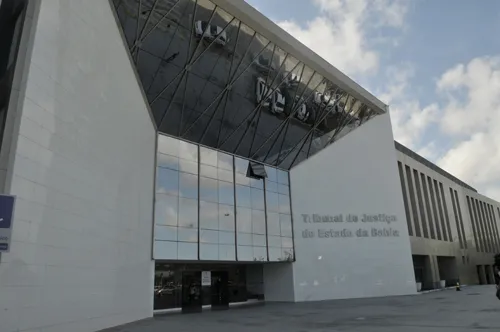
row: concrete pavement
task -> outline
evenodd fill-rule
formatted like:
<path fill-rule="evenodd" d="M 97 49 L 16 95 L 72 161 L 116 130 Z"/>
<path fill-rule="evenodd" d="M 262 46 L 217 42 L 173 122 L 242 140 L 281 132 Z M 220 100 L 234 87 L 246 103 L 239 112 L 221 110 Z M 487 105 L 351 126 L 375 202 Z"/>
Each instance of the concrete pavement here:
<path fill-rule="evenodd" d="M 421 332 L 500 331 L 500 302 L 495 296 L 495 286 L 474 286 L 462 288 L 461 292 L 450 290 L 412 296 L 329 301 L 305 303 L 271 303 L 249 307 L 232 308 L 228 311 L 203 312 L 199 314 L 176 315 L 166 315 L 116 328 L 104 330 L 110 332 L 161 332 L 167 331 L 242 332 L 248 331 L 271 332 L 281 331 L 292 332 L 328 331 L 373 332 Z"/>

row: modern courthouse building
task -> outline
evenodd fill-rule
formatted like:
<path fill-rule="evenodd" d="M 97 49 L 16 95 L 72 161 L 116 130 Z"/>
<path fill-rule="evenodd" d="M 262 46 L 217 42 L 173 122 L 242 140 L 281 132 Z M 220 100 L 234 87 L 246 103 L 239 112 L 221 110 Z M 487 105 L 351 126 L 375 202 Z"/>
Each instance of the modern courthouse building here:
<path fill-rule="evenodd" d="M 0 186 L 3 197 L 16 196 L 12 223 L 0 223 L 0 251 L 0 331 L 34 331 L 41 332 L 94 331 L 153 316 L 154 311 L 177 310 L 185 312 L 228 308 L 230 304 L 257 301 L 294 302 L 417 294 L 418 290 L 454 285 L 458 281 L 465 284 L 490 283 L 492 255 L 499 250 L 499 203 L 481 195 L 471 187 L 394 141 L 388 107 L 242 0 L 116 0 L 112 1 L 0 0 Z"/>

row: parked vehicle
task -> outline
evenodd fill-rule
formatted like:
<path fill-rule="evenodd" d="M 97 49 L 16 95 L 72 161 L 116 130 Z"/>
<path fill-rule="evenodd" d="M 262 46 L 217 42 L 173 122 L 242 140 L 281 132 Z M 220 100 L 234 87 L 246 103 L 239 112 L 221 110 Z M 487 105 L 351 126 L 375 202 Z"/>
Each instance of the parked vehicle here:
<path fill-rule="evenodd" d="M 221 46 L 225 46 L 227 44 L 228 40 L 226 32 L 221 27 L 214 25 L 210 25 L 205 21 L 195 21 L 195 34 L 198 39 L 205 39 L 212 42 L 215 38 L 215 43 Z"/>
<path fill-rule="evenodd" d="M 300 81 L 298 76 L 294 73 L 286 72 L 283 73 L 284 84 L 289 87 L 293 87 L 299 84 Z"/>
<path fill-rule="evenodd" d="M 315 92 L 314 98 L 314 102 L 319 106 L 323 106 L 323 107 L 328 104 L 328 106 L 333 106 L 335 103 L 335 97 L 334 97 L 329 94 L 324 94 L 317 92 Z"/>
<path fill-rule="evenodd" d="M 295 117 L 306 124 L 309 121 L 311 116 L 311 112 L 310 111 L 306 105 L 305 101 L 297 96 L 295 99 L 296 99 L 296 107 L 298 107 L 298 108 L 295 114 Z"/>
<path fill-rule="evenodd" d="M 264 79 L 260 77 L 257 78 L 256 89 L 256 99 L 257 103 L 261 103 L 261 102 L 269 92 L 269 90 Z M 262 102 L 262 106 L 267 107 L 269 107 L 272 96 L 268 96 L 264 102 Z"/>
<path fill-rule="evenodd" d="M 272 113 L 276 114 L 280 114 L 284 112 L 285 104 L 285 98 L 278 88 L 272 95 L 271 110 Z"/>
<path fill-rule="evenodd" d="M 268 74 L 271 72 L 275 71 L 275 69 L 273 65 L 270 60 L 266 58 L 262 55 L 261 55 L 256 59 L 254 61 L 255 65 L 258 71 L 263 74 Z"/>

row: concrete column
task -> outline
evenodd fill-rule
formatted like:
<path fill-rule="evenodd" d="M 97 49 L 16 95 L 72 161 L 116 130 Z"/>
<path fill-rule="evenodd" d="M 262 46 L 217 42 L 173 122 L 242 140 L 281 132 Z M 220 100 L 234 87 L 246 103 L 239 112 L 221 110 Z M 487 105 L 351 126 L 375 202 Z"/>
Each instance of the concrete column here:
<path fill-rule="evenodd" d="M 439 266 L 437 258 L 437 256 L 432 255 L 434 256 L 429 256 L 432 263 L 432 268 L 433 284 L 433 288 L 436 289 L 440 288 L 440 282 L 441 278 L 439 270 Z"/>
<path fill-rule="evenodd" d="M 439 271 L 437 263 L 436 256 L 426 256 L 425 258 L 424 273 L 424 283 L 423 288 L 428 289 L 434 289 L 439 288 Z"/>
<path fill-rule="evenodd" d="M 477 269 L 478 279 L 479 284 L 483 285 L 486 284 L 486 280 L 485 269 L 483 265 L 477 265 Z"/>

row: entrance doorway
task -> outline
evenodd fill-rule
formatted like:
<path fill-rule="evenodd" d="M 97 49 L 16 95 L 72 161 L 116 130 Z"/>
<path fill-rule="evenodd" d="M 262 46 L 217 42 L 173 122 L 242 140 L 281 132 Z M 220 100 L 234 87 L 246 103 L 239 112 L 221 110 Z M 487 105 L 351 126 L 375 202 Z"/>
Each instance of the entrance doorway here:
<path fill-rule="evenodd" d="M 478 279 L 480 285 L 482 285 L 486 284 L 485 275 L 485 271 L 483 266 L 481 265 L 477 265 L 476 267 L 477 271 Z"/>
<path fill-rule="evenodd" d="M 211 300 L 212 310 L 223 310 L 229 308 L 229 275 L 227 271 L 212 271 L 211 276 L 212 285 L 211 286 Z"/>
<path fill-rule="evenodd" d="M 486 264 L 485 269 L 486 283 L 488 284 L 492 284 L 494 283 L 492 279 L 492 271 L 491 266 L 487 265 Z"/>
<path fill-rule="evenodd" d="M 182 313 L 202 312 L 202 302 L 201 279 L 201 271 L 183 271 L 182 274 Z"/>

